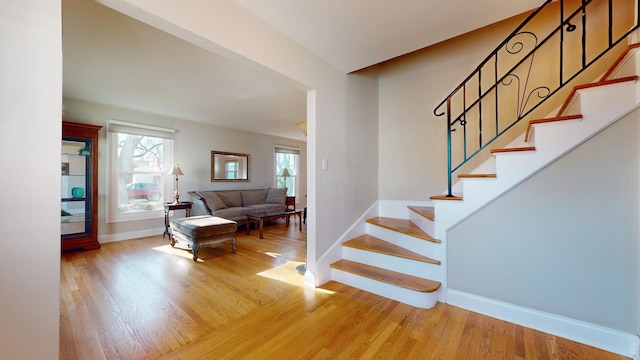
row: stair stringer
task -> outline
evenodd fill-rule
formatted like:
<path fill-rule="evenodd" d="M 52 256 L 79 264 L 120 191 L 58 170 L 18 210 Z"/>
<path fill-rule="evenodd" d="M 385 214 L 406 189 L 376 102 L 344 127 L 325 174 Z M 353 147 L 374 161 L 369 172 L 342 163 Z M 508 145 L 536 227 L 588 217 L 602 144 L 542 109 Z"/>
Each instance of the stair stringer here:
<path fill-rule="evenodd" d="M 437 218 L 434 237 L 442 240 L 446 238 L 446 231 L 494 199 L 534 174 L 558 158 L 616 121 L 637 107 L 638 82 L 636 81 L 583 89 L 577 91 L 575 96 L 579 98 L 580 112 L 583 116 L 582 121 L 540 126 L 535 125 L 535 152 L 515 153 L 495 153 L 497 178 L 490 181 L 475 179 L 463 179 L 464 196 L 462 201 L 433 201 Z"/>

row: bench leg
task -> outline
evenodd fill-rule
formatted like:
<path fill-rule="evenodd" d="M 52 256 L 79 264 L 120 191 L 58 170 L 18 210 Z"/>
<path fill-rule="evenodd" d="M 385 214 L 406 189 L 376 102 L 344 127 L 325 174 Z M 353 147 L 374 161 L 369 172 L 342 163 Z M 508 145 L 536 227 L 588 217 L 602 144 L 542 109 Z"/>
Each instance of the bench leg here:
<path fill-rule="evenodd" d="M 193 261 L 196 262 L 198 257 L 199 247 L 197 243 L 194 243 L 192 247 Z"/>

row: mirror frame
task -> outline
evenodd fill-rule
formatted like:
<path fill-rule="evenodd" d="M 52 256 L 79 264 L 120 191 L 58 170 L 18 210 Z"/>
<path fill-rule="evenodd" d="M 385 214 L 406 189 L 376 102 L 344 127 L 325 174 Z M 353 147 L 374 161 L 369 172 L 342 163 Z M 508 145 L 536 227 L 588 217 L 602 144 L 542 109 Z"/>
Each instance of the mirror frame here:
<path fill-rule="evenodd" d="M 228 152 L 218 151 L 211 151 L 211 182 L 250 182 L 250 155 L 248 154 Z M 221 157 L 229 156 L 246 158 L 246 177 L 241 179 L 235 179 L 217 178 L 215 177 L 216 171 L 216 156 Z"/>

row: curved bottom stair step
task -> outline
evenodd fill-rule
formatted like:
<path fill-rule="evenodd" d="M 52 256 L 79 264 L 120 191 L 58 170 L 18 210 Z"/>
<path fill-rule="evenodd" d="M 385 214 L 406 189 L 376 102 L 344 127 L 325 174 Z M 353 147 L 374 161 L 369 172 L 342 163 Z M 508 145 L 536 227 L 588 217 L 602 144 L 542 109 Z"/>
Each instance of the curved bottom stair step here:
<path fill-rule="evenodd" d="M 401 287 L 418 292 L 436 292 L 440 287 L 440 282 L 413 276 L 392 271 L 368 265 L 347 260 L 340 260 L 332 264 L 331 263 L 331 268 L 351 273 L 389 284 Z"/>

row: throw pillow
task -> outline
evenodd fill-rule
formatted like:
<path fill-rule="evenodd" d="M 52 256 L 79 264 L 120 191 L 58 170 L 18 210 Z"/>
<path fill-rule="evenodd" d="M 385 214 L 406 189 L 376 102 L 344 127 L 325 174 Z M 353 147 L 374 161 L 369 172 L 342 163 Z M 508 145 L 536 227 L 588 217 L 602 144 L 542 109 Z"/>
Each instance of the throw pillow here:
<path fill-rule="evenodd" d="M 245 190 L 241 191 L 243 206 L 258 204 L 262 204 L 266 202 L 265 201 L 267 194 L 267 189 L 263 189 L 259 190 Z"/>
<path fill-rule="evenodd" d="M 227 208 L 227 205 L 213 192 L 200 192 L 202 193 L 198 193 L 204 201 L 206 205 L 209 209 L 212 212 L 221 209 Z"/>
<path fill-rule="evenodd" d="M 287 188 L 269 188 L 267 192 L 267 196 L 265 202 L 268 203 L 284 204 L 286 199 Z"/>
<path fill-rule="evenodd" d="M 241 191 L 218 191 L 220 192 L 216 192 L 216 193 L 221 200 L 228 206 L 226 207 L 242 207 L 242 198 L 240 192 Z"/>

